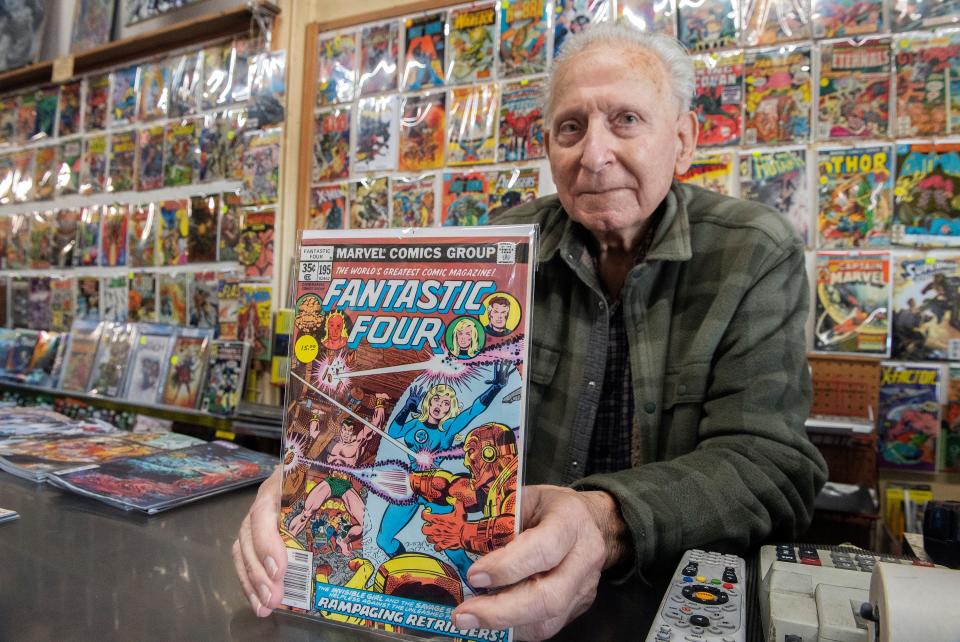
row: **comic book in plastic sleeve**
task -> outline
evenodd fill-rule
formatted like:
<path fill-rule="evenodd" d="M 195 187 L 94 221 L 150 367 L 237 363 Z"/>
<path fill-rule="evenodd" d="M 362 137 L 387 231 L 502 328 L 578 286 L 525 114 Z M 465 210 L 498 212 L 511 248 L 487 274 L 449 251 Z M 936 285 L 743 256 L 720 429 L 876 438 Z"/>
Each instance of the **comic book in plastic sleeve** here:
<path fill-rule="evenodd" d="M 454 166 L 493 163 L 495 159 L 497 144 L 496 130 L 498 117 L 498 93 L 497 86 L 492 84 L 450 89 L 447 122 L 447 165 Z"/>
<path fill-rule="evenodd" d="M 501 19 L 500 26 L 499 61 L 499 74 L 501 78 L 541 73 L 545 71 L 547 66 L 549 14 L 548 9 L 549 3 L 544 0 L 503 0 L 500 4 Z"/>
<path fill-rule="evenodd" d="M 52 235 L 55 224 L 55 213 L 51 211 L 37 211 L 30 214 L 29 251 L 29 257 L 30 267 L 34 269 L 49 269 L 53 258 L 52 243 Z"/>
<path fill-rule="evenodd" d="M 445 127 L 445 93 L 434 93 L 406 97 L 402 99 L 401 116 L 399 127 L 399 170 L 403 172 L 412 172 L 440 168 L 443 164 L 446 132 Z"/>
<path fill-rule="evenodd" d="M 889 125 L 891 51 L 889 39 L 877 39 L 861 42 L 855 45 L 848 42 L 824 43 L 821 47 L 820 81 L 818 91 L 819 114 L 818 131 L 820 139 L 887 137 Z"/>
<path fill-rule="evenodd" d="M 943 0 L 939 1 L 923 0 L 895 0 L 890 7 L 890 23 L 893 31 L 908 31 L 939 26 L 946 26 L 955 22 L 960 15 L 960 2 L 956 0 Z"/>
<path fill-rule="evenodd" d="M 39 331 L 19 328 L 14 330 L 14 337 L 13 344 L 7 355 L 7 359 L 1 365 L 5 376 L 16 379 L 25 372 L 29 365 L 39 337 Z"/>
<path fill-rule="evenodd" d="M 243 266 L 246 278 L 267 278 L 272 276 L 274 259 L 274 232 L 276 213 L 273 208 L 261 209 L 253 208 L 245 210 L 241 213 L 240 232 L 236 248 L 238 262 Z"/>
<path fill-rule="evenodd" d="M 130 364 L 130 372 L 124 391 L 124 399 L 138 403 L 153 404 L 157 402 L 160 389 L 165 377 L 169 359 L 169 351 L 173 342 L 173 327 L 153 324 L 139 324 L 139 333 L 133 348 Z"/>
<path fill-rule="evenodd" d="M 16 140 L 17 144 L 24 144 L 30 141 L 35 132 L 37 118 L 36 91 L 30 90 L 20 95 L 18 106 L 16 131 L 17 135 Z"/>
<path fill-rule="evenodd" d="M 555 0 L 554 9 L 553 29 L 554 33 L 553 46 L 553 58 L 557 56 L 568 37 L 587 28 L 592 24 L 607 21 L 610 16 L 613 4 L 611 0 Z"/>
<path fill-rule="evenodd" d="M 366 178 L 355 182 L 351 182 L 349 195 L 350 215 L 349 228 L 354 229 L 387 228 L 390 223 L 388 177 Z"/>
<path fill-rule="evenodd" d="M 746 91 L 744 144 L 804 142 L 809 138 L 811 129 L 811 51 L 809 47 L 784 46 L 777 50 L 750 51 L 745 54 L 745 81 Z"/>
<path fill-rule="evenodd" d="M 164 383 L 159 401 L 163 404 L 195 409 L 204 383 L 211 334 L 209 330 L 182 328 L 177 332 L 170 350 Z"/>
<path fill-rule="evenodd" d="M 397 72 L 400 34 L 398 21 L 392 21 L 363 27 L 360 39 L 360 74 L 358 86 L 359 94 L 364 95 L 397 89 Z"/>
<path fill-rule="evenodd" d="M 157 274 L 140 271 L 130 273 L 128 300 L 129 305 L 128 318 L 131 322 L 153 322 L 157 321 L 156 305 Z"/>
<path fill-rule="evenodd" d="M 539 187 L 540 171 L 539 167 L 526 167 L 501 170 L 491 175 L 491 187 L 489 195 L 489 210 L 491 216 L 536 199 L 539 195 Z"/>
<path fill-rule="evenodd" d="M 82 213 L 81 209 L 65 208 L 58 211 L 54 223 L 51 245 L 53 266 L 61 268 L 74 267 L 74 256 L 76 251 L 78 230 L 81 221 Z"/>
<path fill-rule="evenodd" d="M 87 77 L 87 90 L 84 105 L 84 114 L 83 118 L 84 128 L 87 132 L 106 129 L 109 117 L 110 79 L 109 73 L 104 73 Z"/>
<path fill-rule="evenodd" d="M 77 238 L 77 258 L 74 262 L 79 266 L 97 266 L 100 262 L 101 211 L 99 206 L 83 207 Z"/>
<path fill-rule="evenodd" d="M 138 153 L 139 159 L 137 189 L 142 191 L 158 189 L 164 186 L 164 171 L 163 157 L 165 136 L 163 125 L 156 125 L 139 130 L 138 136 Z"/>
<path fill-rule="evenodd" d="M 347 204 L 348 187 L 346 183 L 337 183 L 331 185 L 317 186 L 310 188 L 310 206 L 307 219 L 301 227 L 303 229 L 344 229 L 348 215 Z"/>
<path fill-rule="evenodd" d="M 285 117 L 284 98 L 286 90 L 285 72 L 286 64 L 286 50 L 281 50 L 269 52 L 264 52 L 254 56 L 251 60 L 248 72 L 251 95 L 248 110 L 251 119 L 261 129 L 281 124 Z"/>
<path fill-rule="evenodd" d="M 127 274 L 104 277 L 101 288 L 103 304 L 103 320 L 115 322 L 127 322 L 129 314 L 129 286 Z"/>
<path fill-rule="evenodd" d="M 284 424 L 282 497 L 279 522 L 288 557 L 282 604 L 296 614 L 423 639 L 511 640 L 511 630 L 456 630 L 450 621 L 453 608 L 474 593 L 464 578 L 475 559 L 507 544 L 518 533 L 526 398 L 523 365 L 527 360 L 536 236 L 533 226 L 451 230 L 413 229 L 391 232 L 304 232 L 300 242 L 294 328 Z"/>
<path fill-rule="evenodd" d="M 245 204 L 260 205 L 276 202 L 278 198 L 279 186 L 279 171 L 281 159 L 281 128 L 271 128 L 273 129 L 252 131 L 245 134 L 248 139 L 243 156 L 242 196 Z"/>
<path fill-rule="evenodd" d="M 497 39 L 496 24 L 496 6 L 493 2 L 450 11 L 449 16 L 449 28 L 447 54 L 447 83 L 452 85 L 491 80 Z"/>
<path fill-rule="evenodd" d="M 169 67 L 167 73 L 168 81 L 170 86 L 167 113 L 170 118 L 179 118 L 196 113 L 199 105 L 200 97 L 200 77 L 202 70 L 202 51 L 195 51 L 172 57 L 168 62 Z"/>
<path fill-rule="evenodd" d="M 74 321 L 70 332 L 65 354 L 63 367 L 59 384 L 62 390 L 74 392 L 85 392 L 87 387 L 94 364 L 101 332 L 100 321 L 79 319 Z"/>
<path fill-rule="evenodd" d="M 951 133 L 956 122 L 951 112 L 954 107 L 952 96 L 955 83 L 954 77 L 960 57 L 960 32 L 936 34 L 915 34 L 894 38 L 894 51 L 896 63 L 896 121 L 895 134 L 900 137 L 927 136 Z"/>
<path fill-rule="evenodd" d="M 351 108 L 347 106 L 317 112 L 314 122 L 312 181 L 316 183 L 345 178 L 349 177 L 350 161 Z"/>
<path fill-rule="evenodd" d="M 104 266 L 122 266 L 126 264 L 129 206 L 124 204 L 115 204 L 103 207 L 102 238 L 102 252 L 100 264 Z"/>
<path fill-rule="evenodd" d="M 202 111 L 213 109 L 228 102 L 232 92 L 232 80 L 234 76 L 233 59 L 233 42 L 222 44 L 213 45 L 203 49 L 202 55 L 203 61 L 202 83 L 200 87 L 200 103 Z"/>
<path fill-rule="evenodd" d="M 522 161 L 542 158 L 545 154 L 543 113 L 541 108 L 543 95 L 543 85 L 541 81 L 524 79 L 518 82 L 504 84 L 500 104 L 498 143 L 498 157 L 500 162 Z"/>
<path fill-rule="evenodd" d="M 218 215 L 221 207 L 219 194 L 210 194 L 191 197 L 189 230 L 188 239 L 188 255 L 190 263 L 202 263 L 215 262 L 217 258 Z"/>
<path fill-rule="evenodd" d="M 238 288 L 237 334 L 235 339 L 247 342 L 250 346 L 250 359 L 269 362 L 272 354 L 272 286 L 264 284 L 242 283 Z"/>
<path fill-rule="evenodd" d="M 101 329 L 101 335 L 97 352 L 87 388 L 87 392 L 91 394 L 112 397 L 118 397 L 123 390 L 131 352 L 136 342 L 137 332 L 135 324 L 104 322 Z"/>
<path fill-rule="evenodd" d="M 211 343 L 207 382 L 200 403 L 200 410 L 219 415 L 234 415 L 242 393 L 249 353 L 249 346 L 246 342 L 234 341 L 216 340 Z"/>
<path fill-rule="evenodd" d="M 231 272 L 225 272 L 220 275 L 218 286 L 218 338 L 228 340 L 236 340 L 238 336 L 238 329 L 240 306 L 240 291 L 241 275 Z"/>
<path fill-rule="evenodd" d="M 5 95 L 0 98 L 0 145 L 6 146 L 17 143 L 18 138 L 17 125 L 17 117 L 19 109 L 19 103 L 20 97 L 17 95 Z"/>
<path fill-rule="evenodd" d="M 881 363 L 878 421 L 879 468 L 932 472 L 936 470 L 938 452 L 937 448 L 941 430 L 941 403 L 942 367 L 936 364 L 908 363 Z"/>
<path fill-rule="evenodd" d="M 676 0 L 617 0 L 617 20 L 623 20 L 640 31 L 661 32 L 676 39 L 677 33 L 677 21 Z"/>
<path fill-rule="evenodd" d="M 418 91 L 429 87 L 440 86 L 444 84 L 445 37 L 446 15 L 442 12 L 408 18 L 405 22 L 405 34 L 406 52 L 401 83 L 401 89 L 409 91 Z"/>
<path fill-rule="evenodd" d="M 138 68 L 135 64 L 127 67 L 118 69 L 111 73 L 111 113 L 110 121 L 111 125 L 122 125 L 130 123 L 136 118 L 137 96 L 137 84 Z"/>
<path fill-rule="evenodd" d="M 743 44 L 750 46 L 779 44 L 780 42 L 810 38 L 811 33 L 810 24 L 810 4 L 801 0 L 747 0 L 741 4 L 742 36 Z"/>
<path fill-rule="evenodd" d="M 168 79 L 169 66 L 165 61 L 143 62 L 139 68 L 139 103 L 137 113 L 139 122 L 146 122 L 166 117 L 167 105 L 169 96 Z"/>
<path fill-rule="evenodd" d="M 107 145 L 108 137 L 104 135 L 99 135 L 83 139 L 83 157 L 80 181 L 80 193 L 85 195 L 102 193 L 106 190 L 107 176 Z"/>
<path fill-rule="evenodd" d="M 53 367 L 62 342 L 66 341 L 66 332 L 59 332 L 39 331 L 37 343 L 26 371 L 20 379 L 25 384 L 44 387 L 50 387 L 54 384 L 53 375 Z"/>
<path fill-rule="evenodd" d="M 130 216 L 128 247 L 128 262 L 131 267 L 151 267 L 155 265 L 158 221 L 157 205 L 153 203 L 132 206 Z"/>
<path fill-rule="evenodd" d="M 950 364 L 949 370 L 947 404 L 945 410 L 944 423 L 941 436 L 942 440 L 941 451 L 942 455 L 941 466 L 941 472 L 954 473 L 960 472 L 960 364 Z"/>
<path fill-rule="evenodd" d="M 318 36 L 317 48 L 318 52 L 318 66 L 316 106 L 320 107 L 340 103 L 348 103 L 353 100 L 356 88 L 357 57 L 356 33 L 336 33 L 332 35 L 323 34 Z"/>
<path fill-rule="evenodd" d="M 30 216 L 25 214 L 14 214 L 9 217 L 10 223 L 9 241 L 6 245 L 6 265 L 7 269 L 29 268 L 30 228 Z"/>
<path fill-rule="evenodd" d="M 59 160 L 56 181 L 57 196 L 67 196 L 79 193 L 83 158 L 82 150 L 83 142 L 78 138 L 60 141 L 58 148 L 58 154 Z"/>
<path fill-rule="evenodd" d="M 355 141 L 353 164 L 353 172 L 368 172 L 394 169 L 397 163 L 398 149 L 398 129 L 399 117 L 397 96 L 383 96 L 381 97 L 361 99 L 357 105 Z"/>
<path fill-rule="evenodd" d="M 114 132 L 110 137 L 109 168 L 106 187 L 107 192 L 124 192 L 136 189 L 136 148 L 137 132 L 133 130 Z"/>
<path fill-rule="evenodd" d="M 109 42 L 116 4 L 114 0 L 78 0 L 75 5 L 74 22 L 70 44 L 70 53 L 79 53 L 99 46 Z"/>
<path fill-rule="evenodd" d="M 35 115 L 33 131 L 30 137 L 32 141 L 53 137 L 57 121 L 57 110 L 59 98 L 59 86 L 47 86 L 37 90 L 35 94 Z"/>
<path fill-rule="evenodd" d="M 893 244 L 934 247 L 960 247 L 960 143 L 917 143 L 897 145 L 897 168 L 894 186 L 894 209 L 891 229 Z"/>
<path fill-rule="evenodd" d="M 198 182 L 208 182 L 226 179 L 228 161 L 227 157 L 229 145 L 226 139 L 227 134 L 221 124 L 222 115 L 218 113 L 208 113 L 203 116 L 199 125 L 198 139 L 197 178 Z"/>
<path fill-rule="evenodd" d="M 700 51 L 731 46 L 738 42 L 738 5 L 730 0 L 717 0 L 710 2 L 703 2 L 699 0 L 678 0 L 678 38 L 690 51 Z"/>
<path fill-rule="evenodd" d="M 183 120 L 166 124 L 164 135 L 163 161 L 164 165 L 164 186 L 173 187 L 192 184 L 195 180 L 197 165 L 197 120 Z"/>
<path fill-rule="evenodd" d="M 892 146 L 872 146 L 874 147 L 818 149 L 818 247 L 826 249 L 849 249 L 861 247 L 885 247 L 890 245 L 890 229 L 892 213 L 893 151 Z"/>
<path fill-rule="evenodd" d="M 687 172 L 677 177 L 680 181 L 693 184 L 729 196 L 737 196 L 739 192 L 738 186 L 739 184 L 738 169 L 735 164 L 736 160 L 733 152 L 697 152 Z"/>
<path fill-rule="evenodd" d="M 757 151 L 742 153 L 740 159 L 740 192 L 742 198 L 762 203 L 781 213 L 791 224 L 800 238 L 807 246 L 811 245 L 810 228 L 810 221 L 812 209 L 810 194 L 806 155 L 806 149 L 791 149 L 775 151 Z"/>
<path fill-rule="evenodd" d="M 224 192 L 221 196 L 221 208 L 218 226 L 218 261 L 237 261 L 237 248 L 240 232 L 240 198 L 237 192 Z"/>
<path fill-rule="evenodd" d="M 189 199 L 171 199 L 158 202 L 159 212 L 157 234 L 157 265 L 181 265 L 186 264 L 188 259 L 189 211 Z"/>
<path fill-rule="evenodd" d="M 17 202 L 25 202 L 33 200 L 34 196 L 33 181 L 34 176 L 33 171 L 34 160 L 36 153 L 36 148 L 30 148 L 13 153 L 13 179 L 12 183 L 14 200 Z"/>
<path fill-rule="evenodd" d="M 489 213 L 489 199 L 491 192 L 491 183 L 495 175 L 491 172 L 466 172 L 462 173 L 444 173 L 442 191 L 441 226 L 471 226 L 487 224 Z"/>
<path fill-rule="evenodd" d="M 210 328 L 216 331 L 219 321 L 218 307 L 219 297 L 219 280 L 216 272 L 209 271 L 207 272 L 197 272 L 189 275 L 188 290 L 188 322 L 191 327 Z"/>
<path fill-rule="evenodd" d="M 50 283 L 51 293 L 50 303 L 51 309 L 51 321 L 50 330 L 57 332 L 68 332 L 74 319 L 75 289 L 76 285 L 74 278 L 53 278 Z M 1 293 L 6 299 L 6 293 Z"/>
<path fill-rule="evenodd" d="M 57 157 L 58 145 L 46 145 L 35 148 L 33 175 L 34 199 L 39 200 L 48 200 L 54 197 L 56 187 L 57 175 L 59 165 Z"/>
<path fill-rule="evenodd" d="M 90 321 L 100 321 L 100 290 L 101 282 L 99 277 L 91 276 L 82 276 L 77 278 L 75 314 L 75 319 Z"/>
<path fill-rule="evenodd" d="M 50 284 L 51 278 L 47 276 L 36 276 L 29 279 L 27 324 L 14 327 L 24 327 L 37 330 L 50 328 L 51 324 L 51 314 L 50 305 L 51 293 Z"/>
<path fill-rule="evenodd" d="M 891 261 L 889 252 L 875 251 L 822 251 L 816 253 L 816 305 L 814 327 L 814 350 L 833 353 L 851 353 L 890 356 L 891 301 L 892 287 Z"/>
<path fill-rule="evenodd" d="M 396 177 L 391 180 L 392 210 L 392 223 L 389 227 L 431 227 L 435 225 L 435 176 L 420 176 L 418 177 Z"/>
<path fill-rule="evenodd" d="M 743 53 L 739 51 L 697 55 L 693 57 L 696 87 L 693 106 L 699 122 L 698 146 L 712 146 L 735 145 L 739 143 L 743 126 L 742 108 L 743 104 Z"/>
<path fill-rule="evenodd" d="M 14 277 L 10 279 L 9 297 L 10 299 L 10 325 L 14 328 L 26 328 L 30 327 L 30 279 L 26 277 Z M 0 358 L 0 363 L 4 363 L 4 359 Z"/>
<path fill-rule="evenodd" d="M 905 360 L 960 360 L 960 256 L 952 253 L 948 255 L 926 257 L 921 254 L 897 255 L 894 274 L 893 358 Z"/>
<path fill-rule="evenodd" d="M 158 278 L 158 322 L 181 326 L 187 324 L 187 294 L 188 273 L 159 273 Z"/>
<path fill-rule="evenodd" d="M 0 205 L 5 205 L 13 202 L 14 197 L 13 190 L 14 171 L 13 164 L 13 160 L 11 154 L 0 155 Z"/>
<path fill-rule="evenodd" d="M 816 0 L 813 14 L 814 38 L 828 38 L 861 36 L 882 31 L 884 26 L 884 10 L 882 0 Z"/>
<path fill-rule="evenodd" d="M 81 132 L 81 123 L 82 93 L 83 81 L 78 79 L 61 85 L 58 106 L 58 128 L 57 133 L 60 138 L 71 136 Z"/>

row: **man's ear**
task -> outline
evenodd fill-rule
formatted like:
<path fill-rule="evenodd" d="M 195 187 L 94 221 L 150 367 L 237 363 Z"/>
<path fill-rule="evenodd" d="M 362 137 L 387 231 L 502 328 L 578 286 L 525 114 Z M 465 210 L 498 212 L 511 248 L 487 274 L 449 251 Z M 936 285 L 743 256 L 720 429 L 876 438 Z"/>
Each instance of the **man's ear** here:
<path fill-rule="evenodd" d="M 688 111 L 678 117 L 677 130 L 677 151 L 675 167 L 675 175 L 682 175 L 688 170 L 693 160 L 699 133 L 699 122 L 694 111 Z"/>

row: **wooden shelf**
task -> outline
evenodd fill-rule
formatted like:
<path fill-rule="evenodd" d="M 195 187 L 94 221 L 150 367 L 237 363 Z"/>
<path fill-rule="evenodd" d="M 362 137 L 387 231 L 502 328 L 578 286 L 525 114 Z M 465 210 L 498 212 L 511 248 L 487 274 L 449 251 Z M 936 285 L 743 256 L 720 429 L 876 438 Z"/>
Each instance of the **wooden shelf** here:
<path fill-rule="evenodd" d="M 53 61 L 43 61 L 35 64 L 6 71 L 0 73 L 0 91 L 5 92 L 10 90 L 48 82 L 52 79 Z"/>

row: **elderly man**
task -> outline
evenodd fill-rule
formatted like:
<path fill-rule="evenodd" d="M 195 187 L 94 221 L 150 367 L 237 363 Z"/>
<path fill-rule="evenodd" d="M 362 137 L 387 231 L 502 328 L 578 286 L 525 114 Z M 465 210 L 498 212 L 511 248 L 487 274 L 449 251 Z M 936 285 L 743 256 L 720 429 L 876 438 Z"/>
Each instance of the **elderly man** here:
<path fill-rule="evenodd" d="M 674 182 L 691 163 L 699 125 L 689 106 L 694 86 L 692 63 L 684 50 L 669 37 L 639 33 L 623 25 L 601 25 L 571 37 L 554 65 L 546 98 L 547 152 L 558 193 L 506 212 L 495 222 L 540 224 L 540 263 L 535 291 L 526 483 L 521 501 L 523 532 L 510 544 L 474 562 L 468 576 L 473 587 L 497 589 L 469 599 L 456 609 L 453 620 L 460 628 L 516 626 L 519 639 L 543 639 L 561 632 L 573 639 L 601 639 L 601 630 L 620 625 L 610 639 L 639 639 L 661 597 L 645 582 L 672 569 L 683 550 L 694 547 L 743 552 L 767 537 L 792 538 L 809 524 L 813 499 L 825 478 L 825 465 L 802 431 L 810 395 L 803 332 L 808 297 L 803 248 L 786 221 L 764 207 Z M 275 477 L 264 484 L 233 549 L 242 584 L 259 616 L 278 606 L 285 555 L 275 528 L 280 485 Z M 604 596 L 592 609 L 607 609 L 603 623 L 578 634 L 565 626 L 591 607 L 599 591 Z"/>

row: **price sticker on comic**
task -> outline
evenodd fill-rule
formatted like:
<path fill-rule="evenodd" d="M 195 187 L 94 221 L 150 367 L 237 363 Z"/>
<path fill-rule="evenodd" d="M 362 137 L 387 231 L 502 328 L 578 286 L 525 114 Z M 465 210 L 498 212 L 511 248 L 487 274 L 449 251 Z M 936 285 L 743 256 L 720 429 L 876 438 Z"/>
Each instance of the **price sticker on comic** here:
<path fill-rule="evenodd" d="M 299 265 L 299 281 L 306 282 L 331 281 L 332 273 L 332 263 L 328 263 L 316 261 L 301 261 Z"/>
<path fill-rule="evenodd" d="M 311 363 L 317 357 L 319 350 L 319 345 L 317 341 L 313 336 L 305 335 L 299 338 L 295 345 L 295 354 L 298 360 L 304 363 Z"/>

